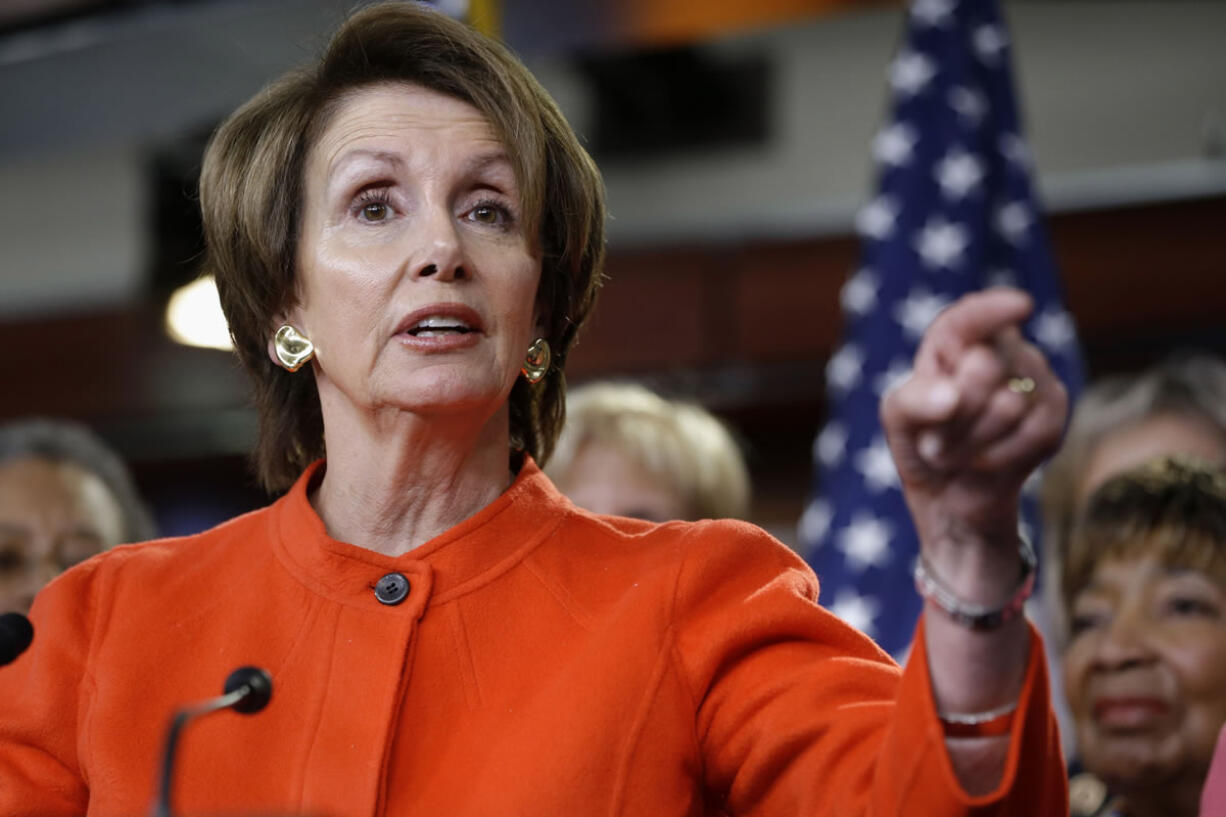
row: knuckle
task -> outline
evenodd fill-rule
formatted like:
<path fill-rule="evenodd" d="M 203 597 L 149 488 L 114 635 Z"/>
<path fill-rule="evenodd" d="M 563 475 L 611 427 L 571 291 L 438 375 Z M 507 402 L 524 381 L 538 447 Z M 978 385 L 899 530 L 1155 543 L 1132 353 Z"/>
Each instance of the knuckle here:
<path fill-rule="evenodd" d="M 1000 360 L 996 353 L 980 346 L 968 350 L 961 362 L 958 372 L 958 379 L 964 387 L 979 395 L 985 400 L 1003 376 L 1004 370 Z"/>

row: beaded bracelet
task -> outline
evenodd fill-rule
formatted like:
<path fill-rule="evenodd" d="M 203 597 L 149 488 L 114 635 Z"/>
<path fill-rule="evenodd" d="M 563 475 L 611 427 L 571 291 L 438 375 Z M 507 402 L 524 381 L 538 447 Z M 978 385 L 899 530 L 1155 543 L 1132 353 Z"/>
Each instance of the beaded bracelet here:
<path fill-rule="evenodd" d="M 922 554 L 916 561 L 914 571 L 914 581 L 921 596 L 933 602 L 956 622 L 973 630 L 988 631 L 996 629 L 1022 612 L 1025 602 L 1034 591 L 1037 561 L 1032 545 L 1019 531 L 1019 553 L 1022 564 L 1021 576 L 1017 589 L 1003 606 L 993 607 L 967 602 L 961 599 L 935 577 Z"/>

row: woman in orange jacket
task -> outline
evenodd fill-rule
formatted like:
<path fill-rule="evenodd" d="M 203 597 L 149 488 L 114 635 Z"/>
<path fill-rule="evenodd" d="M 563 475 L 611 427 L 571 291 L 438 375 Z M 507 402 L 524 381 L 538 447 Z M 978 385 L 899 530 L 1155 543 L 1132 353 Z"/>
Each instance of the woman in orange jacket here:
<path fill-rule="evenodd" d="M 0 814 L 125 815 L 147 808 L 167 712 L 214 692 L 231 668 L 254 663 L 270 669 L 277 690 L 265 711 L 246 719 L 228 712 L 191 727 L 180 753 L 176 803 L 183 813 L 635 815 L 1063 815 L 1066 788 L 1037 637 L 1018 613 L 1033 577 L 1016 533 L 1017 498 L 1026 475 L 1057 443 L 1065 413 L 1065 394 L 1039 354 L 1017 331 L 1030 302 L 1009 290 L 969 296 L 934 322 L 917 356 L 914 376 L 888 395 L 881 410 L 920 537 L 927 608 L 906 668 L 816 605 L 817 581 L 805 565 L 765 534 L 740 522 L 652 523 L 592 515 L 569 504 L 540 472 L 562 421 L 565 355 L 592 305 L 602 269 L 604 204 L 600 177 L 550 99 L 502 47 L 429 10 L 397 2 L 360 10 L 337 32 L 322 62 L 263 91 L 221 125 L 206 154 L 201 186 L 209 258 L 242 362 L 253 377 L 262 424 L 256 465 L 270 489 L 290 489 L 277 503 L 197 536 L 119 548 L 68 571 L 36 599 L 34 647 L 0 674 Z"/>

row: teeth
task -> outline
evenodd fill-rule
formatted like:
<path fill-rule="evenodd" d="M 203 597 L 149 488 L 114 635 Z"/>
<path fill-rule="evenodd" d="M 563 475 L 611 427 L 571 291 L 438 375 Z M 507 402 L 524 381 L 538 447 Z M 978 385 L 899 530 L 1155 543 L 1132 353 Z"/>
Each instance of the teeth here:
<path fill-rule="evenodd" d="M 409 331 L 412 335 L 429 337 L 452 332 L 466 332 L 471 330 L 467 323 L 460 319 L 454 317 L 436 316 L 429 316 L 415 324 Z"/>

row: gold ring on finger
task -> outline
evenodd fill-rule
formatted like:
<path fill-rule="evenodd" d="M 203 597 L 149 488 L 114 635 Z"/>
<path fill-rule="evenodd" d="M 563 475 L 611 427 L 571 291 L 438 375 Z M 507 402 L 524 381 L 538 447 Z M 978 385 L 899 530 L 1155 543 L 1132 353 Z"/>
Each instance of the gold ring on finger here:
<path fill-rule="evenodd" d="M 1028 376 L 1015 376 L 1009 378 L 1007 385 L 1008 389 L 1013 393 L 1028 397 L 1033 394 L 1037 387 L 1036 381 L 1032 378 Z"/>

